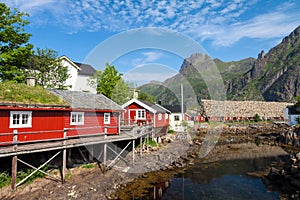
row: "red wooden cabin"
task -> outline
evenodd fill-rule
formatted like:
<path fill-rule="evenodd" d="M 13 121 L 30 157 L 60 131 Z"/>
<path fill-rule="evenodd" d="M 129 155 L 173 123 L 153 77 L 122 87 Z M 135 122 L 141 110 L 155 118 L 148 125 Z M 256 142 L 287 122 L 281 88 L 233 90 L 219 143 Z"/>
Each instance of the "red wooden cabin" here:
<path fill-rule="evenodd" d="M 170 111 L 169 111 L 163 107 L 158 104 L 153 104 L 149 102 L 138 100 L 134 98 L 121 106 L 126 110 L 123 114 L 123 120 L 126 126 L 127 125 L 137 125 L 152 124 L 155 130 L 154 133 L 153 137 L 158 137 L 163 135 L 166 134 L 167 130 L 169 126 L 169 117 Z"/>
<path fill-rule="evenodd" d="M 71 108 L 70 112 L 65 113 L 64 120 L 64 126 L 67 130 L 67 137 L 82 135 L 91 134 L 120 134 L 120 119 L 123 108 L 108 98 L 101 94 L 97 94 L 81 92 L 77 91 L 57 90 L 51 90 L 54 94 L 60 97 L 70 104 Z"/>
<path fill-rule="evenodd" d="M 120 134 L 120 116 L 123 109 L 117 104 L 103 95 L 99 95 L 74 91 L 51 90 L 52 93 L 60 97 L 70 105 L 41 105 L 31 104 L 9 103 L 0 103 L 0 145 L 8 145 L 13 143 L 11 142 L 33 142 L 42 141 L 64 139 L 64 130 L 67 137 L 76 137 L 85 135 L 100 134 Z"/>

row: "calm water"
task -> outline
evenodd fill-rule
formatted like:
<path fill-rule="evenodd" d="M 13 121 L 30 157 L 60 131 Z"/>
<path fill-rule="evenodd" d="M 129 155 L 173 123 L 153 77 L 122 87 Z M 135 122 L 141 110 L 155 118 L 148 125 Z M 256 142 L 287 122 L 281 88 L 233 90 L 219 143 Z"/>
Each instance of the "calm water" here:
<path fill-rule="evenodd" d="M 260 199 L 266 200 L 273 199 L 280 199 L 278 193 L 268 191 L 260 178 L 246 175 L 250 172 L 264 171 L 276 158 L 259 158 L 261 159 L 224 161 L 206 164 L 198 162 L 184 173 L 180 174 L 169 180 L 163 180 L 147 190 L 149 193 L 138 199 L 157 199 L 172 200 L 177 199 L 196 200 L 203 199 L 224 200 L 228 199 L 232 200 L 241 199 L 251 199 L 255 200 Z"/>

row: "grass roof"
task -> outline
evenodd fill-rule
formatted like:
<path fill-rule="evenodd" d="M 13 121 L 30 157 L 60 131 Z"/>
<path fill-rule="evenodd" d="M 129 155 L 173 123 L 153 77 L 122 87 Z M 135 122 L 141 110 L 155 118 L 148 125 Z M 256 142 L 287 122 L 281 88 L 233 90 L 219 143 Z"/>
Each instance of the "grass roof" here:
<path fill-rule="evenodd" d="M 52 93 L 46 89 L 40 86 L 28 86 L 25 84 L 19 84 L 8 82 L 4 82 L 0 83 L 0 102 L 3 103 L 11 103 L 30 104 L 51 105 L 69 106 L 68 105 L 68 103 L 67 103 L 60 98 L 56 96 Z"/>

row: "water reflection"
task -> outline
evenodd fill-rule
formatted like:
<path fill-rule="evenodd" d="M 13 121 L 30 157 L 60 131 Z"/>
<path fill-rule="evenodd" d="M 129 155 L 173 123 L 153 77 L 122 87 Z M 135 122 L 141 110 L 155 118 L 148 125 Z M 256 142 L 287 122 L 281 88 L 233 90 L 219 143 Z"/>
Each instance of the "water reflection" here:
<path fill-rule="evenodd" d="M 163 199 L 167 200 L 168 199 L 207 199 L 254 199 L 280 199 L 277 193 L 268 191 L 260 178 L 248 176 L 247 173 L 259 171 L 263 171 L 274 161 L 279 158 L 259 158 L 261 159 L 238 160 L 224 161 L 204 164 L 200 163 L 189 169 L 183 174 L 178 175 L 171 180 L 171 185 L 164 194 Z"/>
<path fill-rule="evenodd" d="M 260 178 L 247 175 L 249 173 L 264 171 L 271 165 L 271 163 L 280 159 L 284 159 L 284 157 L 278 158 L 262 158 L 256 159 L 223 161 L 208 163 L 203 163 L 203 160 L 196 160 L 194 166 L 190 167 L 182 173 L 175 175 L 168 175 L 168 172 L 159 172 L 149 175 L 149 177 L 145 179 L 141 179 L 130 186 L 123 191 L 121 199 L 141 199 L 146 200 L 151 199 L 162 200 L 186 199 L 190 200 L 207 199 L 256 199 L 262 199 L 266 200 L 271 199 L 280 199 L 278 193 L 268 191 Z"/>

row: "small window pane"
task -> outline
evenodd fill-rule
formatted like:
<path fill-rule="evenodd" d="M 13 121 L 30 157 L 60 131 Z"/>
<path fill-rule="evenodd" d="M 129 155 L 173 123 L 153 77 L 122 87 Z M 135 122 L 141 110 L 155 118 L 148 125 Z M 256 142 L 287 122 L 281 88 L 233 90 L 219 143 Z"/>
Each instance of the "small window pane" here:
<path fill-rule="evenodd" d="M 78 121 L 76 122 L 80 123 L 84 121 L 82 120 L 83 118 L 84 117 L 80 114 L 78 114 Z"/>
<path fill-rule="evenodd" d="M 76 121 L 76 114 L 72 114 L 72 122 L 75 123 Z"/>
<path fill-rule="evenodd" d="M 13 124 L 15 125 L 20 124 L 19 120 L 20 118 L 20 114 L 13 114 Z"/>
<path fill-rule="evenodd" d="M 22 124 L 28 124 L 29 115 L 27 114 L 23 114 L 22 117 Z"/>

